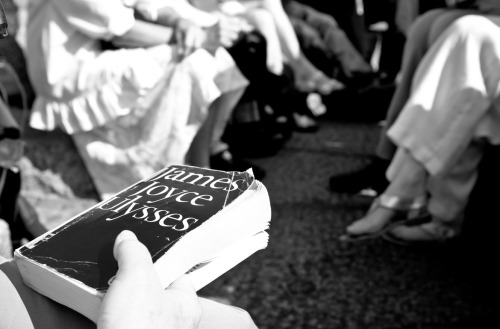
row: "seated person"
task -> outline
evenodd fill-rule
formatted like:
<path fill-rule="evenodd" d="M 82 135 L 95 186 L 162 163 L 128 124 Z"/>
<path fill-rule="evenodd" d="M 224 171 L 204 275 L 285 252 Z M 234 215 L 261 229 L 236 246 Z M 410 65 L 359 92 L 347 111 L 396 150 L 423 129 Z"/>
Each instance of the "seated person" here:
<path fill-rule="evenodd" d="M 294 77 L 295 87 L 299 90 L 305 92 L 317 92 L 323 95 L 327 95 L 336 90 L 342 89 L 344 86 L 339 81 L 329 77 L 313 65 L 304 55 L 300 47 L 297 37 L 289 19 L 283 8 L 280 0 L 270 0 L 210 1 L 197 0 L 192 2 L 198 7 L 208 12 L 221 11 L 227 14 L 238 15 L 244 17 L 255 26 L 257 30 L 263 34 L 267 42 L 267 65 L 270 71 L 277 75 L 281 75 L 285 63 L 291 67 Z"/>
<path fill-rule="evenodd" d="M 220 120 L 219 113 L 226 113 L 248 84 L 247 80 L 239 71 L 231 57 L 216 40 L 205 39 L 202 49 L 175 46 L 176 42 L 186 46 L 176 38 L 185 35 L 182 23 L 169 27 L 137 19 L 135 7 L 126 6 L 121 0 L 103 1 L 66 0 L 62 1 L 30 0 L 28 4 L 28 14 L 26 34 L 25 52 L 29 75 L 37 95 L 32 110 L 30 124 L 34 129 L 49 130 L 59 128 L 71 135 L 94 181 L 96 188 L 103 199 L 144 178 L 169 164 L 180 163 L 209 167 L 210 144 L 215 122 Z M 101 46 L 103 40 L 112 42 L 120 48 L 104 50 Z"/>
<path fill-rule="evenodd" d="M 318 127 L 313 118 L 314 114 L 325 110 L 320 95 L 311 95 L 307 92 L 301 92 L 295 88 L 291 71 L 289 66 L 283 67 L 283 59 L 280 54 L 279 64 L 281 69 L 275 70 L 265 62 L 274 56 L 269 56 L 269 34 L 267 37 L 253 27 L 249 28 L 253 31 L 248 32 L 249 27 L 245 26 L 245 33 L 241 33 L 237 43 L 230 46 L 224 45 L 236 62 L 241 71 L 250 82 L 249 91 L 245 96 L 252 95 L 262 108 L 269 104 L 273 111 L 272 116 L 282 119 L 284 114 L 292 124 L 290 128 L 304 132 L 314 132 Z M 274 21 L 267 9 L 259 8 L 251 9 L 252 14 L 243 14 L 246 10 L 239 2 L 231 1 L 193 1 L 196 7 L 186 1 L 158 0 L 139 0 L 143 9 L 147 7 L 155 9 L 160 13 L 153 15 L 155 20 L 161 23 L 161 11 L 166 11 L 170 8 L 174 8 L 182 17 L 201 27 L 209 30 L 220 25 L 234 24 L 241 25 L 240 21 L 246 22 L 248 17 L 261 31 L 268 32 L 267 27 L 275 35 Z M 281 105 L 289 97 L 299 98 L 305 100 L 300 102 L 300 106 L 292 107 Z M 217 153 L 223 157 L 215 157 L 213 162 L 221 163 L 221 158 L 226 157 L 227 151 Z M 251 48 L 246 54 L 241 51 L 245 46 L 245 42 L 248 42 L 247 46 Z M 260 51 L 266 58 L 262 67 Z M 306 98 L 316 100 L 306 102 Z M 262 113 L 266 118 L 268 113 Z M 279 43 L 276 38 L 275 46 Z M 281 54 L 281 50 L 276 51 Z M 284 124 L 275 124 L 279 126 Z"/>
<path fill-rule="evenodd" d="M 204 298 L 198 298 L 187 276 L 180 278 L 164 290 L 155 271 L 149 253 L 132 232 L 124 231 L 117 236 L 114 247 L 114 254 L 119 267 L 116 277 L 102 302 L 97 325 L 98 329 L 155 328 L 226 328 L 230 329 L 245 328 L 252 329 L 257 328 L 246 311 L 238 308 L 217 303 Z M 37 293 L 26 286 L 23 282 L 15 262 L 6 260 L 0 257 L 0 328 L 6 329 L 23 328 L 95 328 L 96 324 L 80 314 Z"/>
<path fill-rule="evenodd" d="M 446 241 L 459 235 L 470 193 L 477 179 L 477 168 L 483 154 L 486 143 L 500 145 L 499 97 L 498 92 L 500 84 L 500 44 L 498 37 L 500 30 L 500 15 L 466 15 L 454 20 L 434 42 L 420 62 L 415 72 L 411 92 L 400 114 L 386 133 L 398 148 L 387 171 L 387 177 L 390 183 L 380 196 L 376 198 L 367 214 L 347 228 L 346 240 L 357 240 L 371 238 L 382 235 L 391 241 L 403 244 L 413 244 Z M 482 10 L 481 4 L 486 2 L 497 9 L 487 12 L 500 13 L 500 2 L 486 1 L 479 3 Z"/>
<path fill-rule="evenodd" d="M 214 40 L 212 47 L 223 46 L 232 57 L 241 73 L 248 79 L 250 84 L 255 85 L 267 84 L 271 78 L 274 82 L 278 77 L 272 77 L 270 73 L 264 71 L 265 65 L 255 58 L 260 56 L 257 52 L 266 52 L 265 45 L 254 45 L 260 41 L 253 28 L 247 21 L 239 17 L 210 13 L 201 10 L 193 6 L 186 0 L 136 0 L 135 4 L 139 12 L 146 20 L 166 26 L 181 25 L 186 32 L 186 37 L 180 40 L 186 39 L 191 43 L 187 48 L 196 49 L 202 47 L 205 39 Z M 213 122 L 213 132 L 211 137 L 198 134 L 198 138 L 211 138 L 210 155 L 210 166 L 214 169 L 243 171 L 251 167 L 257 179 L 261 180 L 265 175 L 265 171 L 241 158 L 235 157 L 228 144 L 221 141 L 227 124 L 231 118 L 233 109 L 241 98 L 243 90 L 239 90 L 233 97 L 224 97 L 217 100 L 217 108 L 224 109 L 218 111 L 218 115 Z M 270 93 L 279 93 L 280 87 L 274 84 L 266 90 L 260 90 L 258 97 L 268 102 Z M 191 150 L 190 154 L 197 157 L 205 152 L 201 149 L 195 151 Z M 203 143 L 196 143 L 196 145 L 203 145 Z"/>
<path fill-rule="evenodd" d="M 456 9 L 446 9 L 442 8 L 428 11 L 417 19 L 412 25 L 406 41 L 401 68 L 397 85 L 386 115 L 383 129 L 380 133 L 375 155 L 367 166 L 354 171 L 332 176 L 329 181 L 329 186 L 332 191 L 343 193 L 356 193 L 364 189 L 372 189 L 378 193 L 383 191 L 388 183 L 385 177 L 385 172 L 396 150 L 394 143 L 387 137 L 386 132 L 397 118 L 407 101 L 412 89 L 412 81 L 417 67 L 429 48 L 444 30 L 458 17 L 477 12 L 476 10 Z"/>
<path fill-rule="evenodd" d="M 333 17 L 329 14 L 323 13 L 303 3 L 293 0 L 283 0 L 284 10 L 288 15 L 293 26 L 305 55 L 310 61 L 329 76 L 338 76 L 345 84 L 359 87 L 370 84 L 376 77 L 370 65 L 355 47 Z M 338 68 L 340 68 L 340 72 L 336 73 Z"/>

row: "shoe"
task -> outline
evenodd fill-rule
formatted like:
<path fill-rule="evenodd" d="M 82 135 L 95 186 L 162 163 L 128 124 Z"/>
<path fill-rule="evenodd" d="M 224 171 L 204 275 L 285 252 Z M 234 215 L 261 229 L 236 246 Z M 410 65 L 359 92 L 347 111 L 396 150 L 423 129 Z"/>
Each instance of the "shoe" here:
<path fill-rule="evenodd" d="M 213 155 L 210 158 L 210 165 L 212 169 L 227 171 L 245 171 L 251 168 L 253 172 L 255 179 L 260 180 L 264 178 L 266 174 L 265 170 L 242 159 L 234 157 L 233 156 L 230 151 L 226 150 Z"/>
<path fill-rule="evenodd" d="M 268 120 L 255 122 L 231 124 L 227 126 L 223 137 L 223 141 L 228 144 L 233 156 L 239 158 L 259 158 L 268 157 L 276 155 L 279 151 L 290 138 L 292 133 L 292 128 L 289 122 L 280 123 L 282 122 Z"/>
<path fill-rule="evenodd" d="M 372 161 L 365 167 L 354 171 L 332 176 L 329 178 L 329 187 L 332 192 L 354 194 L 366 189 L 373 189 L 378 194 L 382 193 L 387 187 L 389 183 L 385 176 L 385 173 L 391 161 L 377 157 L 373 157 Z"/>
<path fill-rule="evenodd" d="M 323 103 L 322 96 L 316 93 L 308 93 L 306 99 L 306 104 L 311 113 L 314 117 L 318 117 L 323 115 L 326 114 L 327 110 L 326 105 Z"/>
<path fill-rule="evenodd" d="M 366 72 L 352 72 L 350 76 L 345 78 L 346 87 L 355 90 L 360 91 L 370 87 L 375 86 L 381 85 L 382 78 L 380 73 L 371 71 Z"/>
<path fill-rule="evenodd" d="M 353 115 L 357 116 L 357 121 L 364 122 L 378 122 L 386 120 L 388 110 L 394 94 L 396 86 L 395 84 L 379 85 L 375 84 L 356 91 L 354 96 L 352 107 L 359 110 L 353 111 Z"/>
<path fill-rule="evenodd" d="M 294 130 L 299 131 L 297 132 L 312 133 L 318 131 L 319 127 L 316 121 L 308 115 L 306 114 L 302 114 L 295 112 L 292 113 L 294 125 Z"/>
<path fill-rule="evenodd" d="M 458 236 L 458 231 L 454 228 L 446 225 L 432 218 L 432 215 L 428 222 L 417 225 L 414 223 L 402 223 L 399 225 L 395 226 L 388 230 L 383 234 L 383 238 L 388 241 L 399 245 L 410 246 L 421 246 L 428 245 L 443 244 L 452 240 Z"/>
<path fill-rule="evenodd" d="M 347 231 L 344 235 L 340 236 L 340 240 L 352 242 L 377 238 L 383 236 L 388 231 L 402 223 L 409 225 L 415 225 L 428 222 L 431 218 L 426 209 L 426 203 L 425 198 L 419 198 L 412 200 L 403 200 L 394 196 L 388 196 L 383 194 L 374 199 L 367 213 L 367 215 L 379 208 L 385 208 L 394 212 L 391 218 L 386 222 L 375 230 L 362 233 L 352 233 Z"/>

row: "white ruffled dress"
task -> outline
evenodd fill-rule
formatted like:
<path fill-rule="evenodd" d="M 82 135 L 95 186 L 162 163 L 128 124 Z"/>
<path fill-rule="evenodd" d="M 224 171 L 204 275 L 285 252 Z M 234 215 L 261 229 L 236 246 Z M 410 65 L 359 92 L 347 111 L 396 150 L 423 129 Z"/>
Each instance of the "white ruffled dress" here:
<path fill-rule="evenodd" d="M 124 5 L 121 0 L 29 0 L 25 48 L 25 52 L 30 78 L 37 94 L 30 120 L 31 127 L 43 130 L 61 129 L 72 136 L 101 197 L 105 198 L 170 164 L 184 163 L 185 156 L 193 138 L 206 117 L 209 104 L 223 93 L 245 88 L 248 82 L 240 72 L 229 54 L 222 47 L 213 55 L 201 49 L 181 61 L 177 60 L 175 47 L 164 45 L 154 47 L 101 51 L 100 42 L 125 33 L 135 22 L 133 9 Z"/>

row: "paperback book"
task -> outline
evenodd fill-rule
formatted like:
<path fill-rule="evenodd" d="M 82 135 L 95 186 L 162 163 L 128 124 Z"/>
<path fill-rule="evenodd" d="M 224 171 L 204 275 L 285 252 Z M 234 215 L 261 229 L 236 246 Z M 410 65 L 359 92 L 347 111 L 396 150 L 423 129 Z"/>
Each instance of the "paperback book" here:
<path fill-rule="evenodd" d="M 148 179 L 140 181 L 108 199 L 103 201 L 16 250 L 14 256 L 25 283 L 38 292 L 77 311 L 95 321 L 101 301 L 118 268 L 112 251 L 115 238 L 122 231 L 126 229 L 135 233 L 140 241 L 148 248 L 160 279 L 165 288 L 182 275 L 188 274 L 196 289 L 200 289 L 257 251 L 268 247 L 268 231 L 271 218 L 271 211 L 269 197 L 265 186 L 253 177 L 251 170 L 244 172 L 228 172 L 181 165 L 166 167 Z"/>

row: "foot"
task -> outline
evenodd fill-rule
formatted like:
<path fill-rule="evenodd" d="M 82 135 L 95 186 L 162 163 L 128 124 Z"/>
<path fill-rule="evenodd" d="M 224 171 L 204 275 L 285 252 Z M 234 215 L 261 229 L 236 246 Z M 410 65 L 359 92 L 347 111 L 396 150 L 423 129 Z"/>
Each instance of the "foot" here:
<path fill-rule="evenodd" d="M 405 200 L 398 197 L 383 194 L 374 199 L 366 215 L 346 228 L 346 234 L 339 238 L 344 241 L 355 241 L 376 238 L 381 236 L 394 227 L 403 223 L 410 225 L 418 225 L 429 222 L 432 219 L 426 209 L 425 202 L 425 198 L 418 198 Z"/>
<path fill-rule="evenodd" d="M 362 218 L 349 225 L 346 229 L 347 236 L 352 237 L 356 237 L 367 236 L 374 237 L 382 234 L 384 230 L 388 225 L 389 223 L 393 222 L 394 217 L 399 214 L 399 211 L 382 207 L 378 207 L 370 211 Z M 345 239 L 344 235 L 341 239 Z"/>
<path fill-rule="evenodd" d="M 265 170 L 251 163 L 239 158 L 233 156 L 230 151 L 226 150 L 213 155 L 210 158 L 210 167 L 213 169 L 227 171 L 245 171 L 251 168 L 254 174 L 254 177 L 258 180 L 262 180 L 265 176 L 266 173 Z"/>
<path fill-rule="evenodd" d="M 402 224 L 393 228 L 384 235 L 385 239 L 391 242 L 404 245 L 438 243 L 446 242 L 457 235 L 458 231 L 435 220 L 424 224 L 411 226 Z"/>
<path fill-rule="evenodd" d="M 385 173 L 389 165 L 390 161 L 375 156 L 372 161 L 366 166 L 360 169 L 353 171 L 333 176 L 330 177 L 329 184 L 331 190 L 335 192 L 354 194 L 360 192 L 361 190 L 370 188 L 375 190 L 378 195 L 385 190 L 389 183 L 385 177 Z"/>
<path fill-rule="evenodd" d="M 309 76 L 297 76 L 295 85 L 298 91 L 309 93 L 316 92 L 322 95 L 328 95 L 335 91 L 341 90 L 345 89 L 345 85 L 341 82 L 335 79 L 329 77 L 317 70 L 315 73 Z"/>

